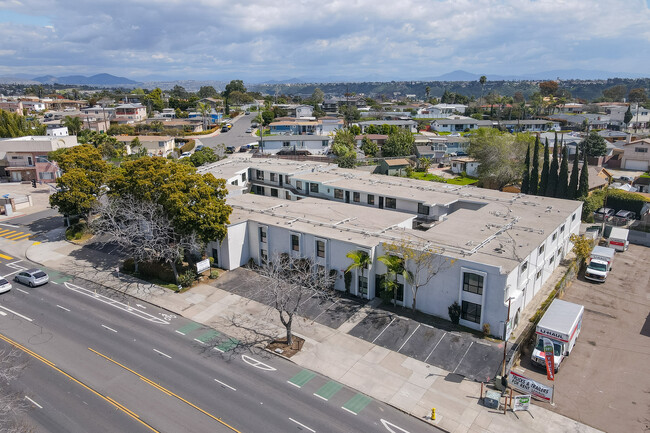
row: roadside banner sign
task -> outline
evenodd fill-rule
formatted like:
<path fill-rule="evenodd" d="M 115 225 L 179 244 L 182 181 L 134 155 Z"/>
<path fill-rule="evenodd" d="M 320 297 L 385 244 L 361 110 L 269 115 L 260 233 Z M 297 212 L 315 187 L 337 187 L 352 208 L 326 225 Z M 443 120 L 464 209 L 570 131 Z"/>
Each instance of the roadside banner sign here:
<path fill-rule="evenodd" d="M 199 274 L 209 269 L 210 267 L 210 263 L 209 259 L 206 259 L 201 261 L 196 264 L 197 272 Z"/>
<path fill-rule="evenodd" d="M 553 388 L 544 385 L 540 383 L 511 371 L 509 374 L 509 385 L 522 392 L 539 398 L 548 401 L 552 400 L 553 392 Z"/>
<path fill-rule="evenodd" d="M 547 375 L 547 379 L 553 381 L 554 379 L 554 347 L 553 343 L 550 339 L 544 338 L 544 346 L 545 360 Z"/>
<path fill-rule="evenodd" d="M 514 400 L 513 411 L 518 411 L 529 410 L 530 405 L 531 395 L 530 394 L 526 395 L 514 396 Z"/>

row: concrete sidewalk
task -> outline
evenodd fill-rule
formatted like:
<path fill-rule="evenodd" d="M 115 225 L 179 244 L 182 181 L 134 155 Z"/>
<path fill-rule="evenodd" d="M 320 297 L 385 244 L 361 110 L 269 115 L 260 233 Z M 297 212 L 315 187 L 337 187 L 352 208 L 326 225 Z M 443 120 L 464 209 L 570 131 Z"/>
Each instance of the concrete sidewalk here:
<path fill-rule="evenodd" d="M 336 330 L 303 318 L 294 319 L 293 332 L 306 340 L 301 352 L 292 357 L 291 361 L 305 368 L 310 369 L 424 420 L 452 433 L 555 432 L 593 432 L 597 430 L 546 409 L 543 404 L 531 406 L 530 413 L 501 412 L 484 407 L 479 400 L 481 384 L 466 380 L 450 380 L 449 372 L 349 335 L 346 332 L 362 319 L 365 313 L 363 309 Z M 55 241 L 30 246 L 23 252 L 28 259 L 53 269 L 93 281 L 101 281 L 103 285 L 159 306 L 187 318 L 217 329 L 243 341 L 260 343 L 285 334 L 276 314 L 266 306 L 210 285 L 202 284 L 180 294 L 116 273 L 119 258 L 97 251 L 85 249 L 66 241 Z M 430 421 L 431 408 L 436 408 L 436 421 Z M 20 255 L 22 251 L 11 251 L 6 247 L 7 253 Z"/>

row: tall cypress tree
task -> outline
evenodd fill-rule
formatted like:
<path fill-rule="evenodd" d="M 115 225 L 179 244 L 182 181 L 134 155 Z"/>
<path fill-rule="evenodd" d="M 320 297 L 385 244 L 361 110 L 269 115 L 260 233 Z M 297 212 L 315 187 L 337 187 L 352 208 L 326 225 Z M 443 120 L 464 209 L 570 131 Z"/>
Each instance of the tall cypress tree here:
<path fill-rule="evenodd" d="M 563 148 L 562 160 L 561 164 L 558 178 L 558 182 L 556 190 L 556 197 L 564 199 L 568 198 L 568 150 L 565 145 Z"/>
<path fill-rule="evenodd" d="M 537 195 L 538 190 L 539 168 L 539 148 L 540 144 L 538 135 L 536 138 L 533 155 L 532 168 L 530 176 L 529 193 L 531 195 Z"/>
<path fill-rule="evenodd" d="M 522 178 L 521 192 L 526 194 L 529 190 L 530 178 L 530 143 L 528 143 L 526 155 L 525 160 L 525 166 Z"/>
<path fill-rule="evenodd" d="M 538 190 L 538 195 L 543 196 L 547 195 L 546 191 L 547 191 L 549 175 L 550 164 L 549 157 L 549 145 L 547 137 L 545 141 L 544 152 L 544 159 L 540 179 Z"/>
<path fill-rule="evenodd" d="M 576 195 L 577 198 L 583 197 L 587 197 L 589 192 L 588 175 L 588 165 L 587 154 L 588 153 L 584 152 L 583 164 L 580 175 L 578 189 Z"/>
<path fill-rule="evenodd" d="M 559 153 L 558 149 L 559 143 L 558 145 L 557 133 L 555 133 L 555 138 L 553 151 L 553 155 L 549 171 L 547 188 L 545 196 L 550 197 L 554 197 L 556 196 L 558 180 L 558 167 L 559 169 L 558 153 Z"/>
<path fill-rule="evenodd" d="M 577 189 L 578 185 L 579 169 L 579 151 L 576 147 L 576 154 L 573 163 L 567 194 L 567 198 L 572 200 L 576 199 Z"/>

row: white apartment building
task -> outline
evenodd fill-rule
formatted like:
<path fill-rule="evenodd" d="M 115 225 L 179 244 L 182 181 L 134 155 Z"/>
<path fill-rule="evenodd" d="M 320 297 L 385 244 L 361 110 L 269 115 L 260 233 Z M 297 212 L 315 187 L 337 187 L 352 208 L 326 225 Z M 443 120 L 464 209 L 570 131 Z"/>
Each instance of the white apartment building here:
<path fill-rule="evenodd" d="M 279 253 L 309 258 L 337 275 L 336 289 L 345 290 L 344 272 L 352 261 L 345 254 L 355 250 L 366 251 L 372 262 L 364 272 L 355 272 L 348 288 L 352 294 L 369 299 L 379 296 L 386 267 L 377 258 L 385 254 L 385 244 L 408 244 L 415 249 L 433 251 L 442 256 L 446 264 L 427 285 L 418 290 L 417 309 L 448 320 L 448 307 L 456 301 L 462 308 L 461 325 L 480 330 L 486 322 L 498 336 L 508 319 L 515 327 L 521 312 L 533 298 L 571 247 L 569 236 L 579 231 L 581 202 L 534 196 L 376 175 L 325 164 L 253 159 L 249 160 L 225 160 L 199 169 L 229 181 L 227 203 L 233 208 L 227 235 L 222 242 L 209 243 L 208 252 L 223 269 L 233 269 L 245 264 L 251 259 L 259 263 Z M 413 304 L 412 288 L 400 275 L 397 304 L 409 307 Z M 512 302 L 510 316 L 506 319 L 509 298 Z"/>

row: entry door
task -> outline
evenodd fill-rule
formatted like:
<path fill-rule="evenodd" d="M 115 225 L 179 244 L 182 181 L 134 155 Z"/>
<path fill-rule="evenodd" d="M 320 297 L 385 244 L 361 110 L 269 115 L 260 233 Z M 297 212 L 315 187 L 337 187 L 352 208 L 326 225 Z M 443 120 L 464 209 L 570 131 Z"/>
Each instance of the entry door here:
<path fill-rule="evenodd" d="M 214 264 L 215 266 L 219 266 L 219 258 L 218 249 L 216 248 L 212 248 L 212 256 L 214 260 Z"/>
<path fill-rule="evenodd" d="M 283 184 L 283 175 L 280 174 L 278 178 L 279 180 L 279 186 L 282 186 Z"/>
<path fill-rule="evenodd" d="M 384 198 L 381 196 L 379 196 L 379 208 L 382 209 L 384 208 Z"/>
<path fill-rule="evenodd" d="M 345 191 L 345 201 L 346 203 L 350 203 L 350 193 L 349 191 Z"/>

